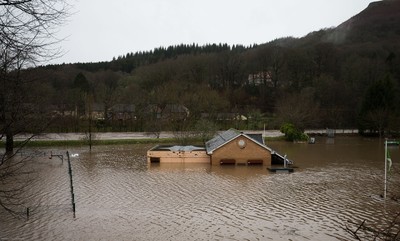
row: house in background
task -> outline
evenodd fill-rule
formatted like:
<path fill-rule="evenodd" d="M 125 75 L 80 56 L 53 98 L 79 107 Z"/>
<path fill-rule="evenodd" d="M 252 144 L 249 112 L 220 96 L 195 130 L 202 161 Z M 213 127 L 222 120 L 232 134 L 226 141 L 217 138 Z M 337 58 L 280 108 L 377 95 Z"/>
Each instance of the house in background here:
<path fill-rule="evenodd" d="M 133 104 L 115 104 L 117 105 L 113 105 L 108 112 L 110 119 L 115 120 L 122 121 L 129 120 L 133 120 L 136 118 L 135 115 L 135 105 Z"/>
<path fill-rule="evenodd" d="M 147 105 L 143 112 L 148 118 L 158 119 L 171 120 L 169 121 L 179 120 L 183 120 L 187 118 L 189 116 L 190 112 L 188 108 L 183 105 L 177 104 L 172 104 L 160 105 L 154 104 L 151 104 Z"/>
<path fill-rule="evenodd" d="M 87 110 L 92 112 L 91 114 L 93 119 L 98 120 L 104 120 L 105 118 L 105 105 L 102 103 L 93 103 L 91 107 L 92 108 L 87 107 Z M 89 118 L 89 113 L 87 113 L 86 118 Z"/>
<path fill-rule="evenodd" d="M 179 104 L 167 104 L 162 110 L 161 115 L 163 119 L 174 120 L 183 120 L 189 117 L 190 112 L 188 108 L 183 105 Z"/>
<path fill-rule="evenodd" d="M 265 85 L 266 86 L 273 87 L 274 85 L 272 79 L 272 75 L 270 71 L 260 71 L 260 72 L 249 74 L 248 77 L 247 84 L 255 86 Z"/>
<path fill-rule="evenodd" d="M 212 139 L 206 142 L 206 151 L 210 158 L 210 163 L 213 165 L 222 165 L 226 164 L 235 165 L 271 165 L 271 158 L 272 150 L 265 145 L 262 134 L 245 134 L 234 129 L 229 129 L 228 131 L 218 134 Z"/>
<path fill-rule="evenodd" d="M 161 117 L 162 110 L 158 105 L 154 104 L 150 104 L 146 106 L 142 111 L 144 115 L 147 119 L 160 119 Z"/>

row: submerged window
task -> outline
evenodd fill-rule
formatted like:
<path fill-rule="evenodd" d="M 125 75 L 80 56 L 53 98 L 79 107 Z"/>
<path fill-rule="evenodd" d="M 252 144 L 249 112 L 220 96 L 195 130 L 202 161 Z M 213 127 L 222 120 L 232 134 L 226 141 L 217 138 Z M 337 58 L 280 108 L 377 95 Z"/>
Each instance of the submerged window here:
<path fill-rule="evenodd" d="M 263 160 L 261 159 L 251 159 L 253 160 L 248 160 L 247 163 L 249 165 L 263 165 Z"/>
<path fill-rule="evenodd" d="M 234 165 L 236 164 L 236 160 L 234 159 L 221 159 L 220 161 L 220 165 Z"/>
<path fill-rule="evenodd" d="M 158 157 L 150 157 L 150 162 L 153 163 L 160 163 L 160 158 Z"/>

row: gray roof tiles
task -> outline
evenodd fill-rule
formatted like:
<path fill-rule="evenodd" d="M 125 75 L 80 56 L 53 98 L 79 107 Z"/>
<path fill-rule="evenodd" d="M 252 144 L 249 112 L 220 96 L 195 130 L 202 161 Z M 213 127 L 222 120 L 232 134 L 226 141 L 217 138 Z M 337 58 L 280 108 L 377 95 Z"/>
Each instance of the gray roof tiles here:
<path fill-rule="evenodd" d="M 234 129 L 230 129 L 226 131 L 218 134 L 213 138 L 205 143 L 207 153 L 212 155 L 212 152 L 230 141 L 234 139 L 240 135 L 246 136 L 248 138 L 268 149 L 265 145 L 262 135 L 263 134 L 244 134 Z"/>

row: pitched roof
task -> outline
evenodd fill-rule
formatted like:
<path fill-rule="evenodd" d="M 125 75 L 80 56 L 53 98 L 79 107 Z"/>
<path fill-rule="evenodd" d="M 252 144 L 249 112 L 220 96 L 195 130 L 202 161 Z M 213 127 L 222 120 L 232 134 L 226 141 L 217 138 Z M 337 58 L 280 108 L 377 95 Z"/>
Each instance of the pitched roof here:
<path fill-rule="evenodd" d="M 263 139 L 262 134 L 245 134 L 235 129 L 230 129 L 222 133 L 220 133 L 215 136 L 210 140 L 205 143 L 207 154 L 212 154 L 212 152 L 239 136 L 244 136 L 249 139 L 253 141 L 257 144 L 269 150 L 270 150 L 265 144 Z"/>
<path fill-rule="evenodd" d="M 233 139 L 239 135 L 240 134 L 237 130 L 233 129 L 229 129 L 229 130 L 222 133 L 220 133 L 215 136 L 210 140 L 205 143 L 206 147 L 207 153 L 211 153 L 215 150 L 217 149 L 225 143 Z"/>
<path fill-rule="evenodd" d="M 254 140 L 259 143 L 265 145 L 264 139 L 262 135 L 263 134 L 246 134 L 246 135 Z"/>

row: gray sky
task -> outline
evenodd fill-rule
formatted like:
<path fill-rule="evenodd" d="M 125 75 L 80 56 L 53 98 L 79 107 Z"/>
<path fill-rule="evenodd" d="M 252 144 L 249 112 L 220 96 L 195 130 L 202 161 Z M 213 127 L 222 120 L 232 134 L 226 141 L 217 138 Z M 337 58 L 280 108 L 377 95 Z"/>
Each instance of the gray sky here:
<path fill-rule="evenodd" d="M 250 45 L 254 43 L 260 44 L 268 42 L 277 38 L 289 36 L 300 37 L 323 28 L 336 26 L 365 9 L 372 0 L 248 0 L 244 1 L 234 0 L 100 0 L 93 1 L 84 0 L 72 0 L 74 14 L 70 18 L 69 22 L 62 27 L 59 33 L 59 37 L 67 37 L 61 46 L 65 53 L 63 57 L 52 61 L 51 63 L 67 63 L 109 61 L 114 57 L 132 52 L 152 50 L 156 47 L 173 45 L 197 43 L 201 45 L 209 43 L 221 43 Z"/>

